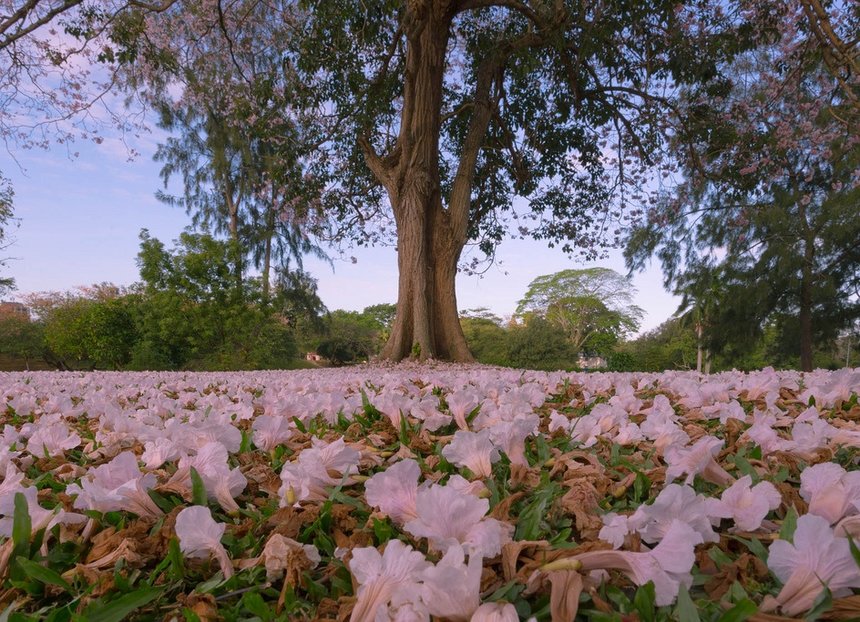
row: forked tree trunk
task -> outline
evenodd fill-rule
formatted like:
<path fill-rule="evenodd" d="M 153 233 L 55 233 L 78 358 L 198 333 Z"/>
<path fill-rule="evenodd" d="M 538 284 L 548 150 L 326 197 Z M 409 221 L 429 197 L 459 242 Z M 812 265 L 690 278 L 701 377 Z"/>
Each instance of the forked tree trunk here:
<path fill-rule="evenodd" d="M 489 120 L 487 97 L 490 83 L 489 72 L 476 90 L 476 108 L 447 206 L 443 205 L 440 186 L 440 156 L 439 149 L 443 80 L 450 25 L 453 14 L 446 0 L 420 0 L 409 4 L 403 24 L 407 39 L 406 74 L 399 136 L 392 152 L 383 158 L 377 155 L 367 139 L 362 144 L 368 165 L 387 190 L 397 226 L 399 279 L 397 310 L 390 337 L 380 354 L 382 358 L 398 361 L 409 357 L 472 361 L 458 318 L 455 287 L 458 260 L 466 241 L 469 201 L 477 154 Z"/>
<path fill-rule="evenodd" d="M 359 139 L 367 164 L 376 178 L 387 190 L 397 225 L 399 281 L 397 311 L 390 338 L 381 353 L 381 357 L 397 361 L 412 356 L 422 359 L 435 358 L 459 361 L 472 361 L 458 318 L 455 288 L 457 264 L 467 239 L 472 189 L 478 156 L 492 116 L 491 94 L 493 85 L 500 77 L 505 58 L 516 46 L 511 45 L 488 56 L 478 68 L 469 122 L 460 150 L 460 157 L 445 205 L 440 188 L 440 137 L 443 83 L 450 26 L 455 13 L 464 7 L 449 0 L 411 0 L 406 3 L 402 26 L 406 39 L 405 77 L 399 135 L 391 151 L 385 156 L 378 155 L 367 136 Z M 526 36 L 519 44 L 533 44 L 533 36 Z"/>
<path fill-rule="evenodd" d="M 804 255 L 801 270 L 799 305 L 800 361 L 801 371 L 808 372 L 812 371 L 813 363 L 813 319 L 812 315 L 813 301 L 813 271 L 815 259 L 815 240 L 808 224 L 806 208 L 801 201 L 799 211 L 799 220 L 804 229 Z"/>
<path fill-rule="evenodd" d="M 811 263 L 805 263 L 802 269 L 800 288 L 799 326 L 800 332 L 800 364 L 801 370 L 807 372 L 812 371 L 813 365 L 813 340 L 812 336 L 813 330 L 812 307 L 812 274 Z"/>

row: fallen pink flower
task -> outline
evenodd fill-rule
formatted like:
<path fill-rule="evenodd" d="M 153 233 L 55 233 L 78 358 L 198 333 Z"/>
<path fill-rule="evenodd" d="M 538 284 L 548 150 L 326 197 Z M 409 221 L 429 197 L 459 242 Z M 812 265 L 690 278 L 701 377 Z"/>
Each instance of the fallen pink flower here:
<path fill-rule="evenodd" d="M 183 509 L 176 515 L 175 531 L 179 541 L 180 550 L 188 557 L 192 558 L 207 559 L 211 556 L 215 558 L 219 565 L 225 579 L 233 576 L 233 567 L 228 555 L 220 540 L 224 533 L 226 525 L 222 523 L 218 523 L 213 519 L 209 508 L 202 506 L 192 506 Z"/>
<path fill-rule="evenodd" d="M 475 432 L 459 430 L 455 433 L 452 441 L 442 449 L 442 454 L 448 461 L 457 466 L 468 468 L 477 478 L 488 478 L 492 473 L 492 463 L 499 460 L 499 453 L 491 441 L 489 430 L 484 429 L 479 432 Z"/>
<path fill-rule="evenodd" d="M 836 523 L 845 516 L 857 513 L 856 504 L 860 503 L 860 471 L 847 471 L 838 464 L 827 462 L 808 467 L 801 472 L 800 496 L 809 504 L 808 512 L 825 518 L 832 524 Z"/>
<path fill-rule="evenodd" d="M 481 556 L 473 554 L 469 556 L 469 562 L 465 564 L 465 553 L 461 546 L 451 546 L 437 564 L 422 571 L 419 576 L 423 582 L 421 589 L 421 595 L 430 614 L 455 622 L 467 622 L 480 604 L 480 584 L 483 566 Z"/>
<path fill-rule="evenodd" d="M 354 548 L 348 568 L 357 582 L 356 601 L 350 617 L 350 622 L 373 622 L 379 619 L 390 619 L 385 613 L 391 600 L 396 598 L 400 607 L 409 602 L 420 600 L 419 574 L 431 566 L 422 553 L 414 550 L 399 540 L 389 540 L 381 556 L 377 549 L 372 547 Z"/>
<path fill-rule="evenodd" d="M 473 614 L 470 622 L 519 622 L 519 617 L 514 606 L 510 603 L 498 602 L 482 604 Z"/>
<path fill-rule="evenodd" d="M 365 498 L 369 506 L 375 507 L 388 516 L 397 524 L 402 526 L 406 522 L 417 518 L 416 498 L 421 470 L 416 460 L 407 459 L 401 461 L 374 475 L 365 482 Z"/>
<path fill-rule="evenodd" d="M 500 553 L 502 545 L 510 540 L 513 530 L 512 526 L 495 519 L 484 517 L 489 509 L 489 500 L 465 495 L 450 487 L 438 485 L 433 485 L 418 491 L 416 499 L 417 518 L 405 523 L 404 530 L 417 537 L 426 537 L 434 550 L 445 551 L 452 546 L 465 546 L 469 554 L 483 557 L 493 557 Z"/>
<path fill-rule="evenodd" d="M 852 556 L 847 538 L 836 537 L 826 518 L 806 513 L 798 519 L 792 543 L 782 540 L 775 541 L 769 546 L 768 566 L 784 585 L 773 603 L 768 604 L 763 610 L 779 606 L 784 614 L 794 617 L 809 610 L 826 585 L 835 598 L 851 595 L 851 588 L 860 588 L 860 569 Z"/>
<path fill-rule="evenodd" d="M 734 482 L 734 478 L 717 463 L 714 457 L 718 454 L 724 443 L 722 439 L 711 436 L 703 436 L 692 447 L 667 447 L 664 454 L 665 460 L 668 466 L 666 470 L 666 480 L 670 481 L 684 474 L 688 475 L 683 482 L 688 485 L 692 484 L 696 475 L 701 475 L 706 481 L 722 486 L 726 486 Z"/>
<path fill-rule="evenodd" d="M 572 563 L 577 562 L 581 564 L 581 569 L 587 571 L 615 569 L 622 571 L 636 584 L 641 586 L 653 580 L 656 596 L 656 605 L 665 606 L 673 603 L 682 585 L 688 588 L 692 583 L 691 569 L 695 562 L 694 546 L 702 542 L 701 536 L 688 525 L 678 520 L 674 520 L 661 541 L 653 550 L 645 552 L 611 551 L 591 551 L 569 558 Z"/>
<path fill-rule="evenodd" d="M 770 510 L 778 508 L 782 501 L 781 496 L 773 484 L 764 480 L 751 487 L 752 477 L 747 475 L 738 480 L 723 492 L 720 500 L 724 507 L 734 520 L 736 528 L 743 531 L 755 531 L 761 527 L 762 522 Z"/>

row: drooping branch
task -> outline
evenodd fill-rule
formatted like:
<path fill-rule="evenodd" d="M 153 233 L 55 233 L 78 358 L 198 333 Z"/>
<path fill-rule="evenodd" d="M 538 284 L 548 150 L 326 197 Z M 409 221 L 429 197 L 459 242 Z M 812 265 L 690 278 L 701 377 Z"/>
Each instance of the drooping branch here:
<path fill-rule="evenodd" d="M 49 23 L 55 18 L 81 3 L 84 0 L 66 0 L 61 4 L 49 10 L 43 15 L 24 26 L 29 16 L 42 2 L 38 0 L 28 0 L 16 11 L 9 16 L 0 21 L 0 34 L 5 35 L 0 41 L 0 49 L 4 49 L 17 41 Z M 21 26 L 8 35 L 4 34 L 17 24 L 21 24 Z"/>

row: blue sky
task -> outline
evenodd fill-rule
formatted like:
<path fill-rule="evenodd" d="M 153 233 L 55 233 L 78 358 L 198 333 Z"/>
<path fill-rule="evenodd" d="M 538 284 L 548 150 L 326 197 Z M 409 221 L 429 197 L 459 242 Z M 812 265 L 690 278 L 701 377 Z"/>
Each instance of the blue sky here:
<path fill-rule="evenodd" d="M 159 203 L 153 195 L 160 186 L 159 165 L 151 161 L 157 140 L 150 135 L 133 145 L 141 154 L 131 162 L 126 148 L 119 140 L 109 139 L 99 146 L 83 142 L 68 147 L 59 146 L 49 151 L 29 150 L 0 153 L 0 171 L 13 182 L 15 193 L 15 213 L 21 226 L 10 233 L 15 242 L 4 253 L 10 259 L 4 273 L 17 279 L 18 295 L 36 291 L 63 290 L 104 281 L 128 285 L 139 278 L 135 262 L 140 228 L 147 228 L 153 236 L 169 243 L 190 223 L 183 210 Z M 511 315 L 532 278 L 566 269 L 600 265 L 626 272 L 619 252 L 604 261 L 589 265 L 574 261 L 558 249 L 550 249 L 540 242 L 513 240 L 504 242 L 497 255 L 499 262 L 481 277 L 460 275 L 456 286 L 460 310 L 485 306 L 502 316 Z M 320 296 L 329 309 L 359 310 L 373 304 L 396 301 L 397 285 L 396 255 L 393 248 L 347 249 L 345 259 L 334 259 L 334 270 L 326 263 L 308 259 L 305 266 L 318 280 Z M 657 326 L 674 312 L 679 301 L 663 290 L 659 268 L 653 265 L 648 271 L 633 276 L 633 284 L 639 290 L 635 302 L 646 311 L 643 331 Z M 79 157 L 70 157 L 70 151 L 80 151 Z M 354 265 L 349 258 L 354 255 L 358 261 Z"/>

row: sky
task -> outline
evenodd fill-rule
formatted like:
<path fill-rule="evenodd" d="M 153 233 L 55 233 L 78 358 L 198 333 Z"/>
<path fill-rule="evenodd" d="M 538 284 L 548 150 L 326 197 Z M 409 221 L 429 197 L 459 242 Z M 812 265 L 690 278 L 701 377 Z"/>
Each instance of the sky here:
<path fill-rule="evenodd" d="M 14 277 L 19 290 L 6 298 L 17 298 L 31 292 L 71 289 L 104 281 L 126 286 L 139 279 L 135 258 L 139 248 L 139 232 L 143 228 L 169 245 L 191 222 L 182 209 L 157 202 L 154 192 L 161 188 L 160 165 L 152 160 L 159 136 L 147 135 L 132 145 L 141 154 L 130 161 L 127 147 L 114 138 L 97 145 L 82 141 L 69 146 L 56 146 L 48 151 L 18 149 L 0 153 L 0 172 L 12 181 L 15 193 L 14 207 L 19 226 L 7 235 L 14 242 L 3 253 L 9 260 L 1 275 Z M 462 310 L 485 306 L 501 317 L 510 316 L 533 278 L 567 269 L 600 266 L 626 273 L 619 250 L 603 261 L 583 263 L 537 241 L 508 240 L 502 243 L 495 264 L 481 276 L 459 275 L 457 282 L 458 307 Z M 333 265 L 307 258 L 305 268 L 318 280 L 320 297 L 329 309 L 359 310 L 382 302 L 397 302 L 397 257 L 393 248 L 351 248 L 340 258 L 333 254 Z M 659 266 L 653 264 L 646 272 L 634 274 L 631 281 L 637 290 L 635 303 L 646 311 L 640 332 L 654 328 L 674 313 L 679 301 L 664 290 Z"/>

